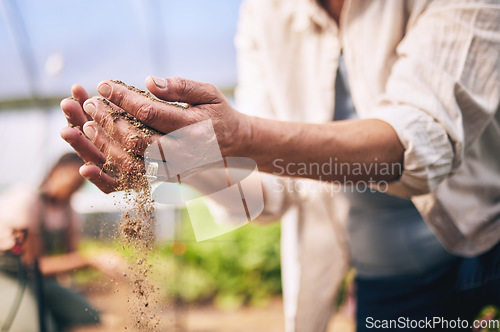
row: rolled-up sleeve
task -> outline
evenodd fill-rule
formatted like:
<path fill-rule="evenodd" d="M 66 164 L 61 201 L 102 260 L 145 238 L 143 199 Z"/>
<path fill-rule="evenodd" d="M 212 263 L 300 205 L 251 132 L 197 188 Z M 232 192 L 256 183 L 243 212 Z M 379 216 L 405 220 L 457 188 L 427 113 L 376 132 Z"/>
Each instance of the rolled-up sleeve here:
<path fill-rule="evenodd" d="M 432 192 L 442 180 L 454 173 L 461 164 L 466 150 L 483 131 L 499 107 L 500 92 L 500 6 L 497 1 L 434 1 L 426 9 L 407 29 L 406 36 L 397 47 L 397 58 L 392 68 L 385 90 L 369 117 L 383 120 L 393 127 L 405 149 L 403 173 L 399 180 L 389 184 L 389 191 L 396 195 L 409 197 Z"/>

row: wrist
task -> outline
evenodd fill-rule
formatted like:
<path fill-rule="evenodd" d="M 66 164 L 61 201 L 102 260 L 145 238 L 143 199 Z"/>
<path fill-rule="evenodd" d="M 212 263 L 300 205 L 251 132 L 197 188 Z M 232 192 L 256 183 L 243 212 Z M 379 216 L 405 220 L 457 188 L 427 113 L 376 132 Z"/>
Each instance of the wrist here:
<path fill-rule="evenodd" d="M 228 139 L 229 144 L 225 144 L 225 148 L 222 149 L 222 154 L 224 157 L 228 156 L 239 157 L 243 157 L 248 156 L 250 148 L 252 142 L 253 130 L 253 117 L 248 116 L 248 115 L 236 112 L 237 116 L 237 120 L 235 122 L 235 126 L 233 126 L 233 130 L 231 131 L 231 135 Z"/>

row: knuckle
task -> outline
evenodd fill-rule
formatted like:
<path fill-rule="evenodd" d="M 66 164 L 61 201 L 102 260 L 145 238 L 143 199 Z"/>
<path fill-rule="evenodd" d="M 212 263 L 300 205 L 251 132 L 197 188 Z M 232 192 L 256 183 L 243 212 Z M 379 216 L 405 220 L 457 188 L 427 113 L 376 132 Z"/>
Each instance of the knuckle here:
<path fill-rule="evenodd" d="M 215 85 L 208 83 L 206 86 L 207 92 L 211 94 L 218 94 L 218 90 Z"/>
<path fill-rule="evenodd" d="M 202 99 L 204 104 L 215 104 L 220 102 L 221 100 L 221 93 L 218 88 L 214 85 L 209 83 L 201 83 L 199 87 L 201 92 L 202 92 L 201 96 L 202 95 L 201 99 Z"/>
<path fill-rule="evenodd" d="M 209 84 L 207 87 L 207 91 L 209 96 L 210 97 L 206 99 L 208 100 L 210 104 L 215 103 L 219 103 L 221 100 L 221 93 L 218 88 L 214 85 L 213 84 Z"/>
<path fill-rule="evenodd" d="M 177 90 L 181 89 L 184 84 L 185 84 L 184 79 L 183 79 L 179 77 L 172 77 L 170 80 L 171 86 L 175 88 Z"/>
<path fill-rule="evenodd" d="M 114 121 L 110 115 L 109 114 L 104 114 L 100 120 L 100 123 L 101 127 L 105 129 L 106 131 L 112 135 L 114 132 L 115 128 Z"/>
<path fill-rule="evenodd" d="M 113 91 L 112 95 L 114 100 L 117 105 L 120 105 L 124 103 L 126 96 L 125 91 L 123 91 L 120 89 L 113 89 Z"/>
<path fill-rule="evenodd" d="M 172 80 L 174 81 L 174 85 L 177 91 L 178 96 L 184 96 L 188 94 L 192 91 L 192 86 L 187 80 L 177 77 L 176 77 Z"/>
<path fill-rule="evenodd" d="M 108 145 L 106 141 L 106 139 L 101 131 L 97 130 L 95 136 L 93 143 L 96 147 L 99 150 L 105 154 L 107 154 L 108 150 Z"/>
<path fill-rule="evenodd" d="M 150 104 L 145 104 L 141 106 L 140 107 L 137 112 L 137 116 L 138 120 L 147 124 L 153 124 L 157 122 L 158 118 L 158 114 L 155 108 Z"/>
<path fill-rule="evenodd" d="M 141 154 L 145 151 L 148 145 L 150 140 L 146 137 L 141 136 L 137 134 L 131 134 L 133 135 L 128 135 L 124 140 L 123 144 L 126 149 L 134 153 Z"/>

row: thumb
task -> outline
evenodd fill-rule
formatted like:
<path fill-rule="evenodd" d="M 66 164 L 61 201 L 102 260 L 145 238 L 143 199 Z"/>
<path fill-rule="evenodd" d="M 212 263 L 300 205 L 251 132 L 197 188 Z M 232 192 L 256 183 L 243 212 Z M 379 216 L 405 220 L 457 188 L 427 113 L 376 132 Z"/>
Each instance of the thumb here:
<path fill-rule="evenodd" d="M 212 84 L 194 81 L 177 77 L 169 78 L 160 78 L 152 76 L 146 77 L 146 86 L 150 92 L 160 99 L 166 101 L 187 103 L 191 105 L 208 104 L 216 104 L 222 102 L 224 98 L 221 92 L 214 86 Z"/>

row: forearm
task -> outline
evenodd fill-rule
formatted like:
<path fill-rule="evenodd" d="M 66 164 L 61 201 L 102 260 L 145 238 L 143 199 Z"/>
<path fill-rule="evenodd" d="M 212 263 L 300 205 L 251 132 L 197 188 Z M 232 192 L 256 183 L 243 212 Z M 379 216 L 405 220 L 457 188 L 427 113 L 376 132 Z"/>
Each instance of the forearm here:
<path fill-rule="evenodd" d="M 85 267 L 90 266 L 90 262 L 82 256 L 77 252 L 73 252 L 61 255 L 53 256 L 49 256 L 41 257 L 39 261 L 40 268 L 42 275 L 52 275 L 74 271 L 76 269 Z"/>
<path fill-rule="evenodd" d="M 284 122 L 252 117 L 246 117 L 248 131 L 241 131 L 244 138 L 238 150 L 230 153 L 251 158 L 257 162 L 260 170 L 279 175 L 304 177 L 328 181 L 373 181 L 377 182 L 394 180 L 398 178 L 403 168 L 404 149 L 392 127 L 383 121 L 373 119 L 340 121 L 323 124 Z"/>
<path fill-rule="evenodd" d="M 223 156 L 247 157 L 256 161 L 260 170 L 278 175 L 302 177 L 337 182 L 355 181 L 375 182 L 395 180 L 400 176 L 403 168 L 404 149 L 395 131 L 388 123 L 373 119 L 343 121 L 320 124 L 285 122 L 247 116 L 234 110 L 225 97 L 213 85 L 176 78 L 162 79 L 149 77 L 146 83 L 148 90 L 161 100 L 175 100 L 189 105 L 188 109 L 148 98 L 121 84 L 111 81 L 101 82 L 98 89 L 102 96 L 118 107 L 125 110 L 139 121 L 161 133 L 169 133 L 184 127 L 184 135 L 192 135 L 191 139 L 196 139 L 200 134 L 193 124 L 209 119 Z M 135 172 L 139 167 L 126 151 L 135 151 L 139 154 L 143 153 L 146 140 L 136 140 L 142 135 L 123 119 L 119 121 L 109 121 L 109 107 L 101 99 L 93 98 L 84 102 L 85 112 L 96 121 L 84 124 L 84 130 L 90 141 L 70 128 L 62 134 L 78 152 L 89 160 L 98 160 L 105 157 L 118 162 L 114 165 L 122 172 Z M 80 170 L 81 174 L 107 193 L 117 188 L 117 180 L 104 172 L 97 166 L 87 165 Z M 72 110 L 65 102 L 65 114 L 82 113 L 81 105 L 72 101 Z M 188 155 L 196 150 L 190 149 L 189 141 L 184 139 L 180 143 L 187 144 L 180 155 Z M 190 158 L 197 159 L 199 155 L 193 154 Z M 89 141 L 94 144 L 89 148 Z"/>

